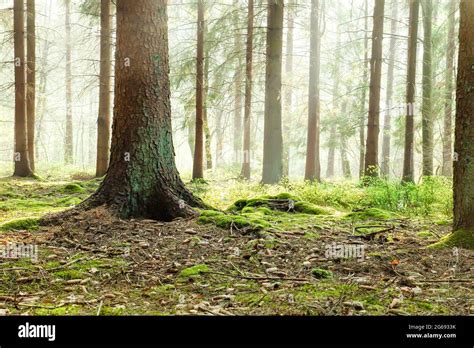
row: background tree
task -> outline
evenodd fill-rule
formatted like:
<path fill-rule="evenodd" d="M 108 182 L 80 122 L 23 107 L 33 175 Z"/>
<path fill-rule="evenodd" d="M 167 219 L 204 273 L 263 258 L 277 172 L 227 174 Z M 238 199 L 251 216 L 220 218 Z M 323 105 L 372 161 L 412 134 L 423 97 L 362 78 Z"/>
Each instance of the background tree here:
<path fill-rule="evenodd" d="M 203 127 L 204 119 L 203 121 L 204 76 L 204 30 L 204 0 L 198 0 L 197 41 L 196 75 L 196 112 L 195 135 L 195 143 L 193 169 L 193 179 L 203 178 Z"/>
<path fill-rule="evenodd" d="M 267 33 L 266 60 L 265 104 L 264 119 L 264 136 L 263 167 L 262 182 L 266 184 L 273 184 L 279 182 L 282 176 L 282 129 L 281 106 L 281 81 L 282 59 L 282 48 L 283 16 L 284 0 L 271 0 L 268 5 Z"/>
<path fill-rule="evenodd" d="M 402 180 L 405 182 L 414 182 L 414 126 L 415 98 L 416 76 L 417 35 L 418 29 L 419 5 L 419 0 L 410 0 L 409 7 L 409 32 L 408 41 L 407 76 L 406 109 L 405 132 L 404 160 L 403 163 L 403 176 Z"/>
<path fill-rule="evenodd" d="M 244 122 L 242 167 L 241 174 L 245 179 L 250 180 L 250 153 L 251 149 L 250 144 L 250 140 L 252 97 L 252 78 L 253 56 L 253 33 L 254 11 L 254 5 L 253 0 L 248 0 L 247 27 L 246 56 L 246 70 L 245 95 Z"/>
<path fill-rule="evenodd" d="M 423 96 L 422 103 L 422 138 L 423 160 L 422 172 L 424 176 L 429 176 L 433 175 L 433 151 L 434 147 L 433 142 L 433 118 L 432 95 L 432 20 L 433 13 L 432 0 L 423 0 L 422 4 L 423 14 L 423 29 L 424 34 L 423 43 L 423 66 L 422 73 L 423 77 L 422 92 Z"/>
<path fill-rule="evenodd" d="M 24 0 L 14 0 L 14 54 L 15 76 L 15 125 L 14 176 L 26 177 L 33 175 L 29 162 L 28 151 L 27 125 L 26 104 L 26 69 L 25 46 L 25 37 L 24 32 L 25 28 L 24 13 Z"/>
<path fill-rule="evenodd" d="M 373 27 L 372 35 L 371 72 L 370 79 L 369 102 L 368 122 L 366 148 L 365 163 L 365 175 L 370 176 L 378 175 L 378 148 L 379 126 L 380 102 L 381 75 L 382 61 L 382 46 L 383 34 L 384 6 L 385 0 L 375 0 Z"/>
<path fill-rule="evenodd" d="M 111 77 L 112 57 L 111 34 L 111 0 L 101 0 L 101 4 L 100 19 L 101 23 L 100 44 L 100 66 L 99 89 L 99 112 L 97 124 L 97 148 L 96 177 L 104 176 L 108 168 L 110 148 L 110 136 L 111 98 L 110 94 L 111 90 Z"/>
<path fill-rule="evenodd" d="M 311 16 L 310 22 L 311 30 L 309 82 L 308 103 L 308 117 L 307 142 L 305 176 L 305 180 L 315 181 L 321 181 L 320 172 L 320 109 L 319 90 L 320 68 L 320 36 L 319 13 L 319 0 L 312 0 L 311 5 Z"/>
<path fill-rule="evenodd" d="M 36 25 L 35 4 L 34 0 L 27 0 L 27 93 L 26 103 L 27 123 L 28 153 L 30 167 L 33 172 L 35 171 L 35 114 L 36 92 Z"/>
<path fill-rule="evenodd" d="M 73 164 L 73 125 L 72 102 L 72 54 L 71 31 L 71 0 L 65 0 L 65 27 L 66 39 L 65 37 L 66 45 L 66 67 L 65 71 L 66 97 L 66 116 L 65 139 L 65 164 Z"/>

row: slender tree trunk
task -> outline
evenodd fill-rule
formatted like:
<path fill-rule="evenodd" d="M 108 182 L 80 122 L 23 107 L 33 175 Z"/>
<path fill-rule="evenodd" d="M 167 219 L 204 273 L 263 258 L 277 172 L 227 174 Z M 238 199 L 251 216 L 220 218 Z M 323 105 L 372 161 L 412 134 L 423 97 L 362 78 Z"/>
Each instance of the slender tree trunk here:
<path fill-rule="evenodd" d="M 342 127 L 340 127 L 339 131 L 340 139 L 340 143 L 339 147 L 340 147 L 341 160 L 342 170 L 344 178 L 349 179 L 352 177 L 351 171 L 350 162 L 348 158 L 348 151 L 347 136 L 344 131 L 346 130 Z M 347 100 L 345 100 L 342 104 L 341 114 L 344 116 L 347 114 Z"/>
<path fill-rule="evenodd" d="M 34 0 L 27 0 L 27 100 L 26 104 L 27 114 L 27 124 L 28 146 L 28 152 L 30 167 L 33 172 L 35 171 L 35 117 L 36 85 L 36 45 L 35 4 Z"/>
<path fill-rule="evenodd" d="M 456 106 L 455 143 L 455 152 L 458 158 L 454 163 L 454 234 L 449 237 L 451 243 L 463 247 L 474 249 L 474 159 L 474 68 L 474 41 L 471 36 L 474 31 L 474 2 L 470 0 L 460 0 L 460 26 Z"/>
<path fill-rule="evenodd" d="M 15 80 L 15 129 L 14 170 L 14 176 L 26 177 L 34 175 L 29 164 L 28 149 L 26 103 L 26 69 L 25 46 L 25 38 L 24 27 L 25 23 L 24 14 L 24 0 L 14 0 L 14 48 Z"/>
<path fill-rule="evenodd" d="M 112 58 L 111 35 L 111 0 L 101 0 L 101 26 L 100 59 L 99 112 L 97 126 L 97 148 L 96 177 L 102 177 L 106 173 L 109 161 L 110 145 L 110 129 L 111 107 L 111 72 Z"/>
<path fill-rule="evenodd" d="M 336 41 L 337 53 L 334 59 L 335 59 L 332 76 L 333 81 L 332 98 L 332 106 L 333 110 L 330 114 L 331 119 L 329 140 L 328 143 L 328 154 L 327 165 L 326 178 L 332 178 L 335 173 L 335 157 L 337 145 L 337 124 L 338 100 L 338 96 L 341 94 L 339 90 L 340 76 L 340 72 L 339 68 L 340 64 L 340 32 L 338 29 Z"/>
<path fill-rule="evenodd" d="M 382 149 L 382 158 L 381 173 L 383 177 L 388 178 L 390 174 L 390 164 L 391 142 L 391 116 L 392 108 L 393 86 L 394 72 L 396 52 L 396 38 L 398 18 L 398 0 L 392 0 L 391 27 L 391 33 L 387 76 L 386 103 L 384 118 L 383 138 Z"/>
<path fill-rule="evenodd" d="M 188 191 L 181 180 L 175 165 L 172 135 L 170 97 L 167 20 L 166 7 L 166 0 L 143 0 L 139 1 L 117 0 L 117 33 L 115 75 L 115 99 L 110 165 L 104 180 L 98 191 L 84 204 L 87 208 L 100 204 L 105 203 L 117 209 L 123 217 L 136 216 L 168 221 L 176 217 L 196 215 L 188 205 L 203 207 L 203 203 Z"/>
<path fill-rule="evenodd" d="M 279 182 L 282 176 L 282 130 L 281 107 L 281 81 L 282 59 L 282 41 L 284 0 L 273 0 L 268 5 L 267 32 L 266 63 L 265 99 L 264 122 L 264 135 L 263 168 L 262 182 L 265 184 L 274 184 Z"/>
<path fill-rule="evenodd" d="M 71 0 L 65 0 L 65 6 L 66 10 L 65 17 L 66 45 L 66 71 L 65 75 L 66 89 L 66 121 L 65 144 L 65 164 L 73 164 L 73 126 L 72 103 L 72 65 L 72 56 L 71 33 L 71 24 L 70 20 L 71 6 Z"/>
<path fill-rule="evenodd" d="M 196 72 L 196 115 L 195 138 L 195 144 L 193 168 L 193 173 L 192 178 L 195 179 L 203 178 L 203 122 L 204 124 L 203 115 L 203 99 L 204 95 L 203 82 L 204 44 L 204 0 L 198 0 L 198 10 L 197 33 L 197 49 Z"/>
<path fill-rule="evenodd" d="M 365 148 L 365 138 L 366 118 L 366 113 L 365 109 L 366 101 L 366 95 L 367 89 L 365 85 L 368 79 L 368 44 L 369 40 L 368 35 L 368 0 L 365 0 L 364 5 L 364 59 L 363 78 L 362 82 L 364 86 L 361 90 L 361 114 L 359 126 L 359 142 L 360 146 L 359 151 L 359 178 L 362 178 L 364 174 Z"/>
<path fill-rule="evenodd" d="M 455 45 L 455 25 L 456 5 L 457 1 L 450 1 L 448 23 L 448 38 L 447 42 L 448 48 L 446 54 L 445 88 L 446 88 L 444 112 L 443 152 L 442 175 L 449 177 L 453 176 L 452 139 L 452 104 L 454 63 Z"/>
<path fill-rule="evenodd" d="M 209 80 L 209 46 L 205 41 L 204 50 L 205 51 L 204 58 L 204 87 L 203 96 L 203 122 L 205 141 L 206 167 L 208 169 L 212 169 L 213 165 L 212 161 L 211 142 L 211 135 L 208 118 L 208 102 Z M 207 24 L 205 20 L 204 25 L 204 38 L 208 37 L 207 36 Z"/>
<path fill-rule="evenodd" d="M 385 0 L 375 0 L 372 40 L 371 67 L 369 101 L 368 123 L 364 174 L 367 176 L 377 176 L 378 172 L 378 145 L 379 133 L 380 101 L 381 79 L 382 57 L 383 26 L 384 16 L 384 4 Z"/>
<path fill-rule="evenodd" d="M 216 143 L 215 154 L 216 154 L 214 167 L 217 168 L 219 164 L 220 166 L 223 159 L 223 152 L 224 134 L 222 120 L 223 116 L 223 112 L 222 111 L 218 111 L 216 117 Z"/>
<path fill-rule="evenodd" d="M 233 7 L 237 13 L 234 17 L 234 28 L 235 32 L 234 41 L 236 60 L 234 83 L 234 115 L 233 140 L 234 162 L 239 163 L 240 159 L 239 154 L 242 148 L 242 94 L 241 90 L 242 86 L 242 67 L 243 63 L 242 58 L 242 43 L 241 32 L 239 22 L 239 0 L 233 0 Z"/>
<path fill-rule="evenodd" d="M 288 0 L 287 21 L 286 50 L 285 55 L 286 59 L 285 64 L 285 73 L 286 85 L 284 89 L 284 104 L 285 106 L 283 120 L 283 176 L 289 176 L 289 160 L 290 162 L 289 154 L 291 137 L 290 130 L 292 106 L 292 96 L 293 88 L 292 84 L 293 66 L 293 42 L 294 20 L 295 3 L 294 0 Z"/>
<path fill-rule="evenodd" d="M 406 108 L 405 141 L 403 171 L 403 182 L 414 182 L 414 115 L 415 107 L 414 103 L 415 97 L 416 75 L 417 36 L 418 28 L 419 4 L 419 0 L 410 0 L 409 30 L 408 45 L 407 79 Z"/>
<path fill-rule="evenodd" d="M 321 171 L 320 164 L 320 102 L 319 98 L 320 60 L 320 42 L 321 38 L 319 20 L 319 0 L 312 0 L 311 5 L 311 12 L 310 57 L 309 80 L 308 109 L 307 149 L 306 154 L 305 180 L 316 181 L 321 181 L 320 173 Z"/>
<path fill-rule="evenodd" d="M 253 32 L 254 10 L 254 4 L 253 0 L 248 0 L 247 29 L 246 56 L 246 78 L 245 85 L 244 118 L 243 147 L 243 152 L 241 176 L 250 181 L 250 145 L 251 123 L 251 114 L 252 92 L 252 76 L 253 54 Z"/>
<path fill-rule="evenodd" d="M 432 0 L 423 0 L 423 21 L 424 33 L 423 66 L 423 83 L 422 92 L 423 96 L 422 105 L 422 139 L 423 161 L 422 172 L 424 176 L 433 176 L 433 137 L 432 92 L 432 10 Z"/>

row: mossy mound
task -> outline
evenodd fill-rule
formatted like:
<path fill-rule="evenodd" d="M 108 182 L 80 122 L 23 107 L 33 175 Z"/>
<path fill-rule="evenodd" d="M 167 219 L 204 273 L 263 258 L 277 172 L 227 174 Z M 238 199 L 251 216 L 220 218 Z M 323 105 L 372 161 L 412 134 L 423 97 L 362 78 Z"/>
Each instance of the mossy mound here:
<path fill-rule="evenodd" d="M 348 214 L 346 217 L 353 220 L 357 220 L 361 221 L 368 220 L 387 220 L 393 218 L 393 214 L 389 212 L 382 209 L 376 208 L 365 208 L 367 209 L 362 209 L 354 211 Z"/>
<path fill-rule="evenodd" d="M 222 212 L 211 210 L 202 210 L 199 219 L 198 217 L 198 222 L 204 224 L 211 223 L 219 227 L 227 229 L 233 226 L 237 228 L 246 228 L 257 231 L 271 226 L 267 221 L 253 217 L 237 215 L 226 214 Z"/>
<path fill-rule="evenodd" d="M 461 247 L 467 249 L 474 250 L 474 230 L 469 230 L 461 229 L 451 233 L 447 235 L 442 238 L 437 242 L 428 246 L 428 248 L 437 249 L 448 247 Z"/>
<path fill-rule="evenodd" d="M 264 213 L 266 215 L 274 214 L 276 212 L 292 212 L 315 215 L 327 215 L 331 214 L 329 210 L 326 209 L 302 200 L 297 196 L 285 192 L 275 195 L 266 195 L 248 199 L 240 199 L 233 203 L 226 211 L 233 212 L 251 213 L 257 211 Z"/>
<path fill-rule="evenodd" d="M 183 278 L 187 278 L 200 275 L 200 274 L 204 273 L 209 272 L 209 267 L 205 264 L 199 264 L 182 270 L 179 275 L 179 276 Z"/>
<path fill-rule="evenodd" d="M 319 279 L 326 279 L 331 278 L 333 277 L 333 273 L 331 271 L 319 268 L 313 268 L 311 272 L 313 276 Z"/>
<path fill-rule="evenodd" d="M 0 231 L 19 230 L 25 230 L 30 231 L 37 230 L 39 226 L 39 219 L 37 218 L 19 218 L 21 219 L 17 219 L 9 221 L 1 225 L 0 226 Z"/>
<path fill-rule="evenodd" d="M 61 190 L 64 193 L 80 193 L 85 191 L 83 187 L 80 185 L 76 183 L 70 183 L 65 185 L 64 185 Z"/>

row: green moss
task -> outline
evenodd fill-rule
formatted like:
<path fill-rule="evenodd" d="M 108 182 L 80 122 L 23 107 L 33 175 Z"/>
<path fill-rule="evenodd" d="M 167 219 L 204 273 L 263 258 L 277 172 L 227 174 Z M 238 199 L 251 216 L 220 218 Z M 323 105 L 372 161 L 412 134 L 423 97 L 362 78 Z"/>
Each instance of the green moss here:
<path fill-rule="evenodd" d="M 331 271 L 319 268 L 313 268 L 311 272 L 313 276 L 319 279 L 323 279 L 332 278 L 333 276 L 332 272 Z"/>
<path fill-rule="evenodd" d="M 387 211 L 377 208 L 367 208 L 362 210 L 354 211 L 352 212 L 347 215 L 347 218 L 349 218 L 353 220 L 362 220 L 360 221 L 369 220 L 385 220 L 389 219 L 393 217 L 393 214 Z"/>
<path fill-rule="evenodd" d="M 76 315 L 80 313 L 80 307 L 76 305 L 65 305 L 67 306 L 63 306 L 56 308 L 50 309 L 46 308 L 42 308 L 36 309 L 35 313 L 36 315 L 45 316 L 49 315 L 56 316 L 72 315 Z"/>
<path fill-rule="evenodd" d="M 209 267 L 205 264 L 199 264 L 182 270 L 179 275 L 180 277 L 184 278 L 188 278 L 190 277 L 199 275 L 203 273 L 209 272 Z"/>
<path fill-rule="evenodd" d="M 239 228 L 249 227 L 254 230 L 260 230 L 271 226 L 268 222 L 262 219 L 252 216 L 247 216 L 227 214 L 221 212 L 205 210 L 200 212 L 201 214 L 197 221 L 204 224 L 211 223 L 221 228 L 229 229 L 232 226 Z"/>
<path fill-rule="evenodd" d="M 62 270 L 64 271 L 59 271 L 52 273 L 58 278 L 60 278 L 64 280 L 81 279 L 83 276 L 83 272 L 76 270 Z"/>
<path fill-rule="evenodd" d="M 421 231 L 417 233 L 418 238 L 419 237 L 426 238 L 432 237 L 434 235 L 429 231 Z"/>
<path fill-rule="evenodd" d="M 33 231 L 38 229 L 39 225 L 39 219 L 37 218 L 22 218 L 18 219 L 12 220 L 1 225 L 0 226 L 0 231 L 18 230 L 22 230 Z"/>
<path fill-rule="evenodd" d="M 76 183 L 71 183 L 64 185 L 61 190 L 62 192 L 67 193 L 77 193 L 84 192 L 84 188 L 80 185 Z"/>
<path fill-rule="evenodd" d="M 433 244 L 427 247 L 430 248 L 437 249 L 447 247 L 460 247 L 472 250 L 474 250 L 474 230 L 470 230 L 460 229 L 449 234 L 440 239 L 438 242 Z"/>
<path fill-rule="evenodd" d="M 315 205 L 314 204 L 302 201 L 300 201 L 295 203 L 295 211 L 306 214 L 321 215 L 328 215 L 330 214 L 329 210 L 323 208 Z"/>

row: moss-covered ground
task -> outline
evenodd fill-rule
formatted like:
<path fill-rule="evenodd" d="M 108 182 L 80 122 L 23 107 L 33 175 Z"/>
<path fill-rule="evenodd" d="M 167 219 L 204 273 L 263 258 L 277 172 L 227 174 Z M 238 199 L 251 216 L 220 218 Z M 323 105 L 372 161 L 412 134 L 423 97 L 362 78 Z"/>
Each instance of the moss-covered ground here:
<path fill-rule="evenodd" d="M 474 313 L 473 285 L 474 253 L 468 249 L 451 247 L 444 237 L 450 233 L 451 217 L 450 182 L 444 179 L 428 179 L 418 186 L 379 181 L 365 187 L 349 182 L 311 184 L 300 182 L 283 182 L 279 185 L 267 186 L 235 180 L 209 180 L 187 184 L 192 191 L 218 210 L 202 210 L 198 219 L 166 223 L 148 220 L 120 220 L 103 207 L 83 213 L 56 226 L 42 226 L 37 221 L 43 214 L 67 209 L 83 200 L 98 187 L 100 180 L 22 180 L 9 178 L 0 180 L 0 247 L 16 244 L 35 244 L 38 251 L 37 260 L 0 258 L 0 314 L 73 315 L 189 314 L 210 315 L 287 314 L 310 315 L 358 315 L 465 314 Z M 441 240 L 443 248 L 428 247 Z M 345 246 L 358 254 L 343 252 Z"/>

